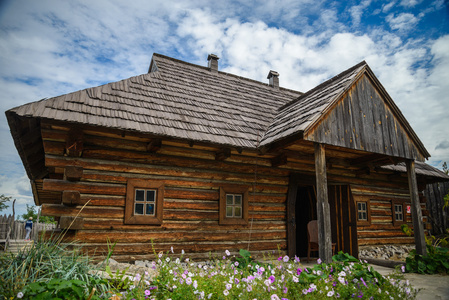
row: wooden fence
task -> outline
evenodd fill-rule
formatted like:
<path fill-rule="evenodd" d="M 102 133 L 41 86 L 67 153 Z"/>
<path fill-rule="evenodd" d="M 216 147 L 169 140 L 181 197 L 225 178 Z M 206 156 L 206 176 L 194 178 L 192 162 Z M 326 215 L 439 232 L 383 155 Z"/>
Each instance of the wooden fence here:
<path fill-rule="evenodd" d="M 447 207 L 443 210 L 444 202 L 444 196 L 449 193 L 449 182 L 438 182 L 440 183 L 429 184 L 426 186 L 426 190 L 424 192 L 427 199 L 427 208 L 430 214 L 429 219 L 432 225 L 432 234 L 437 235 L 447 232 L 449 220 L 448 221 L 449 212 L 449 208 Z"/>
<path fill-rule="evenodd" d="M 0 240 L 16 240 L 25 239 L 26 234 L 25 227 L 25 221 L 14 220 L 12 215 L 6 216 L 8 215 L 0 215 Z M 56 228 L 56 224 L 38 223 L 33 223 L 33 228 L 31 234 L 31 239 L 36 239 L 39 231 L 50 231 Z"/>

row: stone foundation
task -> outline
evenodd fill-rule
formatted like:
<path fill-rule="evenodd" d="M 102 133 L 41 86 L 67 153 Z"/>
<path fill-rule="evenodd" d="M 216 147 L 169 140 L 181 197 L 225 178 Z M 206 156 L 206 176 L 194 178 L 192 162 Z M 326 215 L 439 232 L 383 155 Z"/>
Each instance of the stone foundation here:
<path fill-rule="evenodd" d="M 413 249 L 415 249 L 415 245 L 377 245 L 373 246 L 363 246 L 359 247 L 359 259 L 368 258 L 381 259 L 388 260 L 405 261 L 406 257 L 407 257 L 409 252 Z"/>

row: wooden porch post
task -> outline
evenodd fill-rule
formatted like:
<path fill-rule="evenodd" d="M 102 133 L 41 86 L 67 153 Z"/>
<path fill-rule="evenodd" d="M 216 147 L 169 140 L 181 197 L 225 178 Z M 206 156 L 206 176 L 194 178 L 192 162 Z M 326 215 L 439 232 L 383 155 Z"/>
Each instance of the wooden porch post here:
<path fill-rule="evenodd" d="M 325 149 L 324 145 L 317 143 L 314 144 L 315 150 L 315 164 L 316 176 L 317 198 L 317 214 L 318 232 L 319 252 L 319 256 L 323 262 L 330 263 L 332 260 L 332 246 L 331 235 L 330 212 L 328 198 L 326 166 L 325 155 Z"/>
<path fill-rule="evenodd" d="M 289 180 L 288 194 L 287 203 L 287 234 L 288 256 L 293 258 L 296 254 L 296 217 L 295 219 L 296 211 L 296 201 L 298 186 L 299 179 L 297 174 L 291 174 Z"/>
<path fill-rule="evenodd" d="M 422 213 L 419 198 L 418 189 L 415 170 L 415 162 L 412 160 L 407 160 L 406 163 L 408 179 L 410 195 L 411 201 L 412 215 L 414 234 L 415 241 L 416 253 L 422 255 L 427 255 L 425 238 L 424 233 L 424 228 L 422 218 Z"/>

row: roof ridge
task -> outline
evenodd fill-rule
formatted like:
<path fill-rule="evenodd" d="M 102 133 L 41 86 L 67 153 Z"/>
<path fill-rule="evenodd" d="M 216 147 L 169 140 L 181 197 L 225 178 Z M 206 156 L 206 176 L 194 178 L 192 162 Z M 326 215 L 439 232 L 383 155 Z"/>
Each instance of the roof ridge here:
<path fill-rule="evenodd" d="M 363 65 L 368 65 L 364 59 L 363 61 L 344 71 L 332 77 L 326 81 L 318 85 L 304 93 L 297 98 L 286 104 L 278 108 L 278 112 L 285 109 L 301 100 L 302 99 L 308 96 L 317 90 L 318 90 L 331 83 L 352 72 Z"/>
<path fill-rule="evenodd" d="M 179 63 L 180 63 L 194 67 L 207 71 L 209 71 L 209 67 L 196 64 L 188 62 L 174 58 L 157 53 L 153 53 L 153 57 L 154 56 L 172 61 Z M 264 82 L 249 78 L 230 73 L 218 70 L 218 73 L 223 75 L 232 77 L 254 83 L 256 83 L 262 86 L 266 87 L 270 87 L 269 83 L 264 83 Z M 279 89 L 284 91 L 303 94 L 301 91 L 287 88 L 283 87 L 279 87 Z"/>

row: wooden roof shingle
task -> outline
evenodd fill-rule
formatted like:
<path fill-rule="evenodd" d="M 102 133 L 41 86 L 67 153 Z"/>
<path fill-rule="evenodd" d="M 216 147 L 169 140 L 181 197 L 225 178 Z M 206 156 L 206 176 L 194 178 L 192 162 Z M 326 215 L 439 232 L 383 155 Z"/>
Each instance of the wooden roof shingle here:
<path fill-rule="evenodd" d="M 13 116 L 39 118 L 82 124 L 209 143 L 234 147 L 255 149 L 260 146 L 266 146 L 295 134 L 304 132 L 322 116 L 352 85 L 363 72 L 371 72 L 366 62 L 362 62 L 321 84 L 304 94 L 285 88 L 274 88 L 270 85 L 224 72 L 211 72 L 209 68 L 192 64 L 154 53 L 148 73 L 111 83 L 27 104 L 8 110 L 6 114 L 11 125 Z M 417 164 L 417 170 L 421 170 L 427 175 L 441 177 L 439 173 Z M 423 154 L 427 152 L 404 118 L 405 128 L 409 130 L 416 143 L 422 146 Z M 403 171 L 399 165 L 392 168 Z M 13 133 L 14 139 L 20 138 Z"/>
<path fill-rule="evenodd" d="M 153 54 L 152 69 L 156 71 L 115 82 L 24 105 L 10 110 L 18 115 L 50 119 L 139 132 L 245 148 L 255 148 L 259 138 L 268 126 L 275 113 L 273 109 L 284 105 L 301 94 L 300 92 L 286 89 L 275 89 L 267 84 L 222 72 L 212 73 L 208 68 L 184 62 L 158 54 Z"/>

